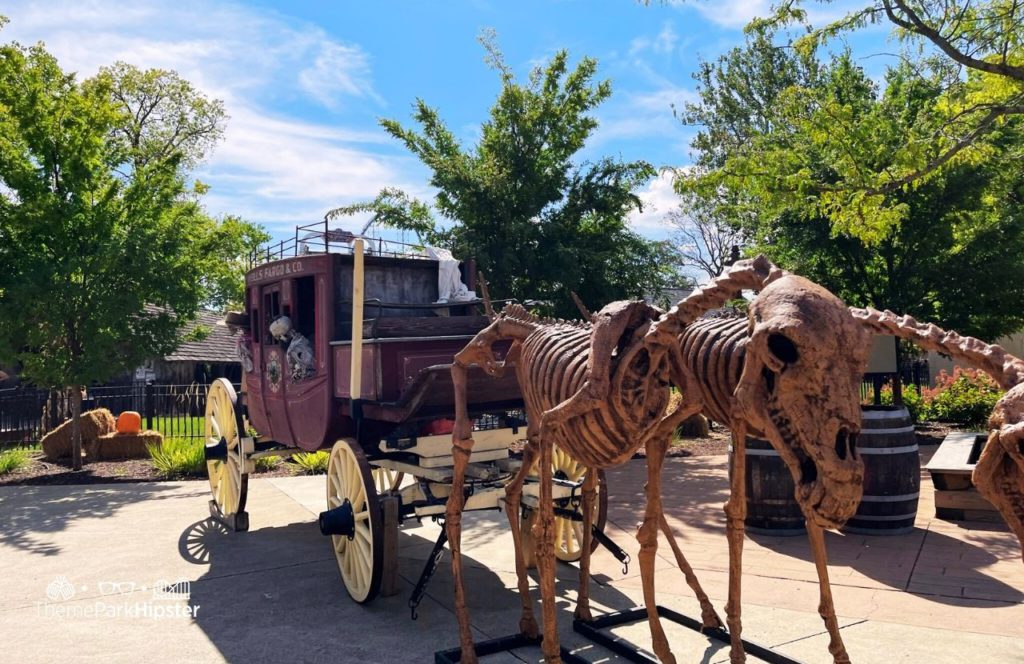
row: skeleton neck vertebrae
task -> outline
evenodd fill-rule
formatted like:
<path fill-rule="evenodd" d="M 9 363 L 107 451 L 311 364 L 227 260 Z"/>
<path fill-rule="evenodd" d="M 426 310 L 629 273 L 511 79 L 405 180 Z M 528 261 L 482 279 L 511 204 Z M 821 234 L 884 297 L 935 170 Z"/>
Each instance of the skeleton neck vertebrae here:
<path fill-rule="evenodd" d="M 943 353 L 990 374 L 1008 392 L 997 402 L 989 421 L 989 437 L 972 474 L 973 484 L 984 497 L 995 506 L 1020 541 L 1024 558 L 1024 361 L 1008 353 L 999 345 L 989 344 L 972 337 L 965 337 L 930 324 L 922 324 L 909 316 L 899 316 L 891 312 L 868 309 L 851 309 L 855 318 L 877 333 L 888 334 L 913 341 L 925 349 Z"/>

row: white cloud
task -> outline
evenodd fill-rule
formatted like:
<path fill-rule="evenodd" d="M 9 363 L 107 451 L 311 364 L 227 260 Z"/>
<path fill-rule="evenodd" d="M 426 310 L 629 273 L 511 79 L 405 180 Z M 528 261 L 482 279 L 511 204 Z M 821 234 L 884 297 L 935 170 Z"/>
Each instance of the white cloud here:
<path fill-rule="evenodd" d="M 694 91 L 666 83 L 662 88 L 641 92 L 628 92 L 613 96 L 607 107 L 600 114 L 600 124 L 593 138 L 595 146 L 618 140 L 655 137 L 662 137 L 665 141 L 674 142 L 676 147 L 683 151 L 687 150 L 690 132 L 673 114 L 673 108 L 680 109 L 686 102 L 695 100 Z"/>
<path fill-rule="evenodd" d="M 369 97 L 382 104 L 382 100 L 373 90 L 370 80 L 370 69 L 368 57 L 359 47 L 329 42 L 322 44 L 313 66 L 301 71 L 298 78 L 301 87 L 328 108 L 337 108 L 342 97 Z"/>
<path fill-rule="evenodd" d="M 741 29 L 755 17 L 769 17 L 774 4 L 773 0 L 671 0 L 671 4 L 683 9 L 693 9 L 710 21 L 722 27 L 732 29 Z M 816 27 L 820 27 L 837 20 L 852 12 L 863 8 L 864 3 L 860 0 L 836 0 L 825 6 L 819 3 L 810 4 L 802 8 L 807 12 L 808 23 Z"/>
<path fill-rule="evenodd" d="M 772 4 L 771 0 L 706 0 L 702 1 L 687 2 L 686 6 L 693 8 L 705 18 L 720 26 L 728 28 L 742 28 L 752 19 L 759 16 L 764 17 L 768 15 Z"/>
<path fill-rule="evenodd" d="M 630 45 L 629 54 L 634 56 L 647 50 L 651 50 L 655 53 L 664 55 L 672 53 L 679 42 L 679 38 L 671 22 L 665 22 L 657 35 L 653 37 L 643 36 L 635 38 Z"/>
<path fill-rule="evenodd" d="M 632 228 L 638 232 L 647 236 L 666 236 L 670 230 L 666 223 L 665 217 L 679 206 L 679 199 L 673 188 L 674 172 L 670 169 L 665 169 L 643 190 L 637 193 L 643 205 L 642 211 L 633 211 L 628 219 Z"/>
<path fill-rule="evenodd" d="M 343 114 L 347 97 L 382 103 L 373 88 L 369 57 L 358 44 L 338 42 L 316 25 L 292 21 L 272 12 L 231 4 L 213 5 L 196 0 L 141 0 L 137 2 L 54 0 L 45 4 L 22 2 L 3 8 L 12 21 L 3 31 L 3 39 L 31 43 L 42 40 L 66 70 L 79 72 L 80 77 L 92 76 L 100 67 L 122 60 L 144 68 L 172 68 L 208 96 L 223 99 L 230 117 L 224 139 L 196 175 L 213 188 L 205 201 L 210 212 L 240 214 L 281 231 L 285 222 L 317 220 L 329 208 L 373 197 L 383 185 L 403 186 L 412 191 L 407 173 L 417 168 L 410 160 L 394 156 L 383 144 L 391 141 L 377 128 L 365 129 Z M 339 124 L 324 124 L 268 112 L 268 108 L 305 97 L 332 110 Z"/>

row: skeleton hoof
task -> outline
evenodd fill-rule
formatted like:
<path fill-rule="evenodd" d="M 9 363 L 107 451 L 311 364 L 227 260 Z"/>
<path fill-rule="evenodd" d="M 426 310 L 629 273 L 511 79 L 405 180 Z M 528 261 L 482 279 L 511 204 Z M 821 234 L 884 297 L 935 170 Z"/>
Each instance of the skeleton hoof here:
<path fill-rule="evenodd" d="M 655 648 L 655 653 L 662 664 L 676 664 L 676 660 L 666 642 L 661 648 Z"/>
<path fill-rule="evenodd" d="M 574 618 L 581 621 L 586 622 L 593 622 L 593 617 L 589 607 L 577 607 L 574 613 Z"/>
<path fill-rule="evenodd" d="M 539 629 L 536 620 L 531 616 L 525 617 L 520 620 L 520 631 L 522 635 L 530 639 L 536 639 L 539 635 Z"/>
<path fill-rule="evenodd" d="M 702 631 L 705 630 L 720 629 L 724 627 L 724 623 L 715 611 L 710 607 L 702 612 Z"/>

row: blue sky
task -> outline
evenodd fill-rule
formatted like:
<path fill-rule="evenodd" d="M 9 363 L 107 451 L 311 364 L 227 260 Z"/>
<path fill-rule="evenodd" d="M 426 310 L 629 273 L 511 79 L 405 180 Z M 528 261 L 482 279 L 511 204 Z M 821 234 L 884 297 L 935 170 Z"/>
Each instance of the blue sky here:
<path fill-rule="evenodd" d="M 377 126 L 378 117 L 396 118 L 408 124 L 414 98 L 421 97 L 436 108 L 464 143 L 471 144 L 499 88 L 498 76 L 485 65 L 477 38 L 486 27 L 495 29 L 507 62 L 522 77 L 562 47 L 575 59 L 585 54 L 599 60 L 599 75 L 612 81 L 614 96 L 597 111 L 600 126 L 581 158 L 613 155 L 627 160 L 644 159 L 660 167 L 688 164 L 688 143 L 694 132 L 674 119 L 671 108 L 694 97 L 692 74 L 701 58 L 710 59 L 742 41 L 742 27 L 750 17 L 768 11 L 764 0 L 732 0 L 642 5 L 628 0 L 373 2 L 201 2 L 197 0 L 76 1 L 52 0 L 45 3 L 8 1 L 0 12 L 11 19 L 0 38 L 28 43 L 43 40 L 65 69 L 89 77 L 101 66 L 120 59 L 138 66 L 174 69 L 211 97 L 223 99 L 230 117 L 225 138 L 196 175 L 213 188 L 204 202 L 212 214 L 234 213 L 263 224 L 275 234 L 288 234 L 295 223 L 317 222 L 332 207 L 372 198 L 383 186 L 397 186 L 420 197 L 429 197 L 428 171 Z M 641 193 L 647 209 L 630 220 L 638 231 L 652 238 L 668 235 L 663 218 L 675 205 L 668 174 L 651 181 Z M 884 42 L 884 29 L 856 35 L 858 49 Z M 842 3 L 817 11 L 819 20 L 842 14 Z M 880 71 L 880 61 L 863 60 L 866 69 Z M 361 222 L 355 218 L 344 225 L 357 229 Z"/>

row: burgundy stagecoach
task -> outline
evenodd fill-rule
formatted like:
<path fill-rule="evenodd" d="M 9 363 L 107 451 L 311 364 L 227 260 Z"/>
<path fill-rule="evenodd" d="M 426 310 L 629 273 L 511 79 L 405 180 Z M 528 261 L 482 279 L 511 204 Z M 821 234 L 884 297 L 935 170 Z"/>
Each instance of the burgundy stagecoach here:
<path fill-rule="evenodd" d="M 378 239 L 358 237 L 320 225 L 297 228 L 295 239 L 255 254 L 246 277 L 246 311 L 228 316 L 225 322 L 236 330 L 242 369 L 241 395 L 223 378 L 210 385 L 207 402 L 206 453 L 212 493 L 211 514 L 234 529 L 247 530 L 246 494 L 248 477 L 257 458 L 329 449 L 326 511 L 320 515 L 320 529 L 331 538 L 344 584 L 354 600 L 365 603 L 391 584 L 390 542 L 405 518 L 443 515 L 451 479 L 452 388 L 450 370 L 453 355 L 489 322 L 473 292 L 475 274 L 470 264 L 459 264 L 444 253 Z M 474 487 L 466 509 L 497 509 L 518 464 L 509 454 L 509 443 L 525 437 L 521 398 L 513 371 L 498 379 L 474 369 L 468 394 L 477 432 L 469 471 Z M 560 509 L 556 553 L 563 561 L 579 558 L 582 538 L 578 499 L 583 469 L 565 454 L 555 453 L 556 501 Z M 444 528 L 411 601 L 417 602 L 444 546 Z M 523 499 L 528 510 L 537 503 L 536 483 L 528 483 Z M 606 502 L 602 490 L 597 525 L 603 527 Z"/>

